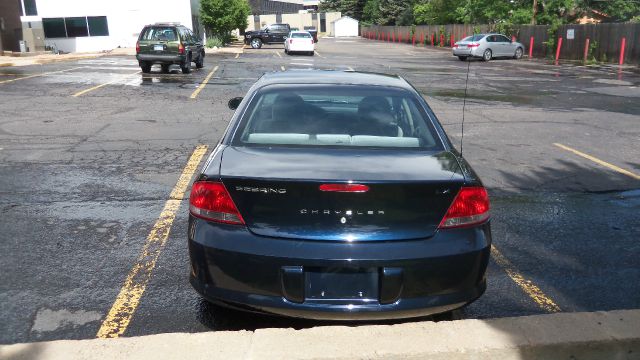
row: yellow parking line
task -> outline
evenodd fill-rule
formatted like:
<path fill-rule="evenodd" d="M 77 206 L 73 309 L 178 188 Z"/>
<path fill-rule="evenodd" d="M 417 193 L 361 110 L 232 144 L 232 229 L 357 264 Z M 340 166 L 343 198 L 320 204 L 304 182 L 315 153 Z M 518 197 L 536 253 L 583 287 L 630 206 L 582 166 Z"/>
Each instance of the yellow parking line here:
<path fill-rule="evenodd" d="M 282 58 L 282 56 L 278 51 L 274 51 L 275 54 L 280 58 Z"/>
<path fill-rule="evenodd" d="M 315 54 L 320 57 L 322 58 L 326 58 L 319 53 L 320 52 L 315 51 Z"/>
<path fill-rule="evenodd" d="M 191 95 L 190 97 L 191 99 L 195 99 L 198 95 L 199 93 L 204 87 L 208 82 L 214 73 L 217 71 L 218 67 L 219 66 L 215 66 L 215 67 L 207 76 L 204 80 L 198 87 Z"/>
<path fill-rule="evenodd" d="M 87 93 L 98 89 L 103 87 L 123 80 L 133 75 L 139 74 L 142 71 L 137 71 L 137 72 L 123 76 L 108 82 L 77 92 L 72 95 L 74 97 L 78 97 L 83 95 Z"/>
<path fill-rule="evenodd" d="M 110 310 L 103 322 L 96 336 L 100 338 L 116 338 L 124 334 L 137 308 L 148 283 L 159 256 L 165 245 L 174 220 L 189 183 L 208 147 L 200 144 L 192 153 L 182 173 L 165 204 L 163 209 L 147 238 L 140 255 L 127 276 L 124 284 Z"/>
<path fill-rule="evenodd" d="M 552 300 L 538 287 L 530 280 L 527 279 L 517 271 L 515 267 L 496 247 L 492 245 L 491 250 L 491 254 L 496 263 L 504 269 L 507 274 L 528 296 L 532 298 L 537 305 L 546 311 L 551 313 L 560 312 L 561 310 L 559 306 Z"/>
<path fill-rule="evenodd" d="M 281 70 L 284 71 L 285 71 L 285 67 L 283 66 L 281 66 Z"/>
<path fill-rule="evenodd" d="M 558 143 L 554 143 L 554 145 L 562 149 L 573 153 L 577 155 L 592 161 L 600 165 L 608 168 L 612 170 L 640 181 L 640 175 L 636 174 L 632 172 L 619 167 L 582 152 L 564 145 Z"/>
<path fill-rule="evenodd" d="M 84 68 L 84 66 L 82 67 L 76 67 L 68 69 L 58 71 L 39 73 L 41 74 L 35 74 L 18 78 L 0 81 L 0 84 L 12 82 L 36 77 L 45 76 L 51 74 L 64 72 L 79 69 Z"/>
<path fill-rule="evenodd" d="M 238 59 L 240 55 L 240 53 L 237 53 L 235 57 L 235 59 Z"/>

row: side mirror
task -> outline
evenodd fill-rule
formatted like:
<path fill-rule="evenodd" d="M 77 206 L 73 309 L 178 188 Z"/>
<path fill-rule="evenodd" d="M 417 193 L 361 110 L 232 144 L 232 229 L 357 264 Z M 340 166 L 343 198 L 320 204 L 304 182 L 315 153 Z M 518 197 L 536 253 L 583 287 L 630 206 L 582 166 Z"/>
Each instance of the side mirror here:
<path fill-rule="evenodd" d="M 243 99 L 242 97 L 236 97 L 229 100 L 228 105 L 229 109 L 234 110 L 236 110 L 239 106 Z"/>

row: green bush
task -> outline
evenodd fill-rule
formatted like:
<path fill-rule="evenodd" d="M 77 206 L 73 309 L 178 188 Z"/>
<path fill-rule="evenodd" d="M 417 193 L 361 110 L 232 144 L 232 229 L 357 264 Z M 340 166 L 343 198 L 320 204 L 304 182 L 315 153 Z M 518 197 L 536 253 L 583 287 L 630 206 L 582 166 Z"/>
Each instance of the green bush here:
<path fill-rule="evenodd" d="M 213 37 L 209 38 L 208 38 L 206 42 L 206 47 L 209 48 L 218 47 L 222 47 L 224 44 L 223 40 L 220 38 L 216 36 Z"/>

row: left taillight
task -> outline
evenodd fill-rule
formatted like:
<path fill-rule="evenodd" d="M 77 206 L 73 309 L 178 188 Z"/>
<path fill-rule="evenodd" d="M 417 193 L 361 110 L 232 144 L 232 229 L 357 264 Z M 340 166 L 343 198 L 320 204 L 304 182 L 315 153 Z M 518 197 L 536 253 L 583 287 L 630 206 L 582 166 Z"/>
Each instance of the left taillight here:
<path fill-rule="evenodd" d="M 449 228 L 466 227 L 476 225 L 484 222 L 488 220 L 490 216 L 490 206 L 488 194 L 484 187 L 462 187 L 454 199 L 442 221 L 439 226 L 440 229 Z"/>
<path fill-rule="evenodd" d="M 191 214 L 195 216 L 206 220 L 223 223 L 232 224 L 245 224 L 241 215 L 223 183 L 218 182 L 198 181 L 193 184 L 189 201 Z"/>
<path fill-rule="evenodd" d="M 139 53 L 140 51 L 140 46 L 139 42 L 140 41 L 136 42 L 136 53 Z"/>

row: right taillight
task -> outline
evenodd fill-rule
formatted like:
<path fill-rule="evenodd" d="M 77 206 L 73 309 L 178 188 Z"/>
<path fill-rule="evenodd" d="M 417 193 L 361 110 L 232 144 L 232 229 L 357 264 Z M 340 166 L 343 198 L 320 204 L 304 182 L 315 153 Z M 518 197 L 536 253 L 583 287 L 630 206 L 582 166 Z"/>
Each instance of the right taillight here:
<path fill-rule="evenodd" d="M 490 207 L 489 198 L 485 187 L 462 187 L 454 199 L 447 212 L 440 224 L 438 228 L 451 228 L 471 226 L 482 223 L 488 220 Z"/>
<path fill-rule="evenodd" d="M 139 53 L 140 51 L 140 46 L 139 42 L 136 42 L 136 53 Z"/>
<path fill-rule="evenodd" d="M 289 39 L 289 44 L 292 44 L 293 42 L 293 40 L 291 39 Z"/>
<path fill-rule="evenodd" d="M 190 196 L 190 211 L 192 215 L 206 220 L 230 224 L 244 224 L 244 221 L 226 188 L 222 183 L 218 182 L 199 181 L 193 184 Z"/>

